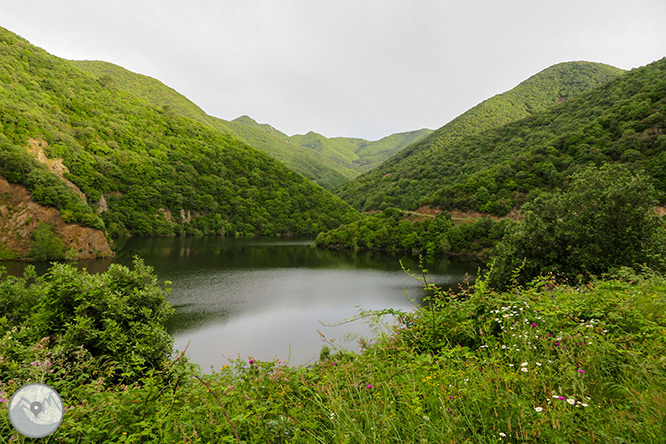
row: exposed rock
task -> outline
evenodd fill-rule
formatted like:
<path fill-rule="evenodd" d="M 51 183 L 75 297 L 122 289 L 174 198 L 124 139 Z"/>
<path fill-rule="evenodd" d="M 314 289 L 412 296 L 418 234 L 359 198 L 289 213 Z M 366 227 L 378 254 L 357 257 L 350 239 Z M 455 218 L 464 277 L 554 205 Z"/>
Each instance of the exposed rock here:
<path fill-rule="evenodd" d="M 65 174 L 70 172 L 64 164 L 63 160 L 58 158 L 49 159 L 44 152 L 44 147 L 48 146 L 46 141 L 39 139 L 29 139 L 26 149 L 38 161 L 46 166 L 51 172 L 55 174 L 71 189 L 79 195 L 83 202 L 87 203 L 87 199 L 85 195 L 76 185 L 65 178 Z"/>
<path fill-rule="evenodd" d="M 105 195 L 102 195 L 97 203 L 93 204 L 97 214 L 100 215 L 104 212 L 108 210 L 108 205 L 104 196 Z"/>
<path fill-rule="evenodd" d="M 196 211 L 194 214 L 189 210 L 188 209 L 186 213 L 185 210 L 181 208 L 180 212 L 181 218 L 182 223 L 190 223 L 193 218 L 194 217 L 198 217 L 199 214 Z"/>
<path fill-rule="evenodd" d="M 20 185 L 12 184 L 0 176 L 0 246 L 17 253 L 20 258 L 27 259 L 32 241 L 32 233 L 40 223 L 48 223 L 54 227 L 54 231 L 63 242 L 65 246 L 65 251 L 73 251 L 73 256 L 79 259 L 89 259 L 101 257 L 110 257 L 114 255 L 103 231 L 64 222 L 57 209 L 43 206 L 33 201 L 28 190 Z"/>

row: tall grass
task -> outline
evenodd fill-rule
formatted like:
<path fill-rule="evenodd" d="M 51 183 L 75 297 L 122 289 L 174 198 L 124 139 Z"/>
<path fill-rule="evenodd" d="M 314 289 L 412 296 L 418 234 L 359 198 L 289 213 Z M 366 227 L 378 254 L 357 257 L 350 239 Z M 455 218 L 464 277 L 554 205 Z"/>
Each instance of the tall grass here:
<path fill-rule="evenodd" d="M 251 442 L 376 443 L 407 442 L 456 443 L 655 443 L 666 442 L 666 278 L 653 275 L 636 276 L 626 273 L 580 287 L 561 286 L 551 279 L 541 279 L 532 285 L 497 294 L 482 285 L 455 295 L 432 288 L 430 306 L 404 315 L 392 331 L 365 345 L 361 354 L 335 353 L 308 367 L 290 367 L 281 362 L 259 362 L 252 359 L 233 361 L 204 377 L 182 357 L 166 364 L 162 369 L 146 372 L 142 380 L 130 386 L 106 385 L 102 367 L 96 383 L 58 387 L 68 408 L 63 425 L 47 442 Z M 9 393 L 24 381 L 2 381 L 1 391 Z M 2 410 L 2 436 L 13 434 Z M 16 434 L 13 442 L 23 442 Z"/>

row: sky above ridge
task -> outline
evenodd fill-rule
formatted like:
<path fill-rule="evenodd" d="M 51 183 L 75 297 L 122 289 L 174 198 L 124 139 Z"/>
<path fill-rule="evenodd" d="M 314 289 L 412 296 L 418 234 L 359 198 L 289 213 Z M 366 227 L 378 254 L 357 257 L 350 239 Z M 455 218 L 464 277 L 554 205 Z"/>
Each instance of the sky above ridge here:
<path fill-rule="evenodd" d="M 315 131 L 328 137 L 343 136 L 374 140 L 395 133 L 424 128 L 436 129 L 487 98 L 510 89 L 532 75 L 556 63 L 581 60 L 600 62 L 626 69 L 642 66 L 666 56 L 666 2 L 662 0 L 568 0 L 550 1 L 526 0 L 165 0 L 0 0 L 0 25 L 56 56 L 78 60 L 103 60 L 155 78 L 186 96 L 210 115 L 230 120 L 245 114 L 262 123 L 268 123 L 289 135 Z"/>

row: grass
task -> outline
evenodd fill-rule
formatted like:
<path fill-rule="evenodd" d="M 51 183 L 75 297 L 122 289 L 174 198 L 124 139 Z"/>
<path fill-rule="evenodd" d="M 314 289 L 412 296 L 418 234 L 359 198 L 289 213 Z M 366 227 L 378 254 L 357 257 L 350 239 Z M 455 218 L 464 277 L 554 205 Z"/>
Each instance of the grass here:
<path fill-rule="evenodd" d="M 290 367 L 280 361 L 260 362 L 250 358 L 229 363 L 204 376 L 180 355 L 132 385 L 107 384 L 104 365 L 90 366 L 98 379 L 78 386 L 57 386 L 68 408 L 62 427 L 45 442 L 226 442 L 389 443 L 393 442 L 494 443 L 540 442 L 545 443 L 666 443 L 666 340 L 666 280 L 663 276 L 623 274 L 578 287 L 559 285 L 552 278 L 542 279 L 529 286 L 498 294 L 480 285 L 453 296 L 428 285 L 430 304 L 415 312 L 404 314 L 392 331 L 365 345 L 360 355 L 334 350 L 311 367 Z M 2 381 L 1 392 L 10 393 L 24 381 Z M 3 410 L 0 434 L 10 436 L 12 431 Z M 39 348 L 24 358 L 42 362 Z M 49 374 L 35 367 L 33 378 Z M 12 442 L 24 442 L 17 435 Z"/>

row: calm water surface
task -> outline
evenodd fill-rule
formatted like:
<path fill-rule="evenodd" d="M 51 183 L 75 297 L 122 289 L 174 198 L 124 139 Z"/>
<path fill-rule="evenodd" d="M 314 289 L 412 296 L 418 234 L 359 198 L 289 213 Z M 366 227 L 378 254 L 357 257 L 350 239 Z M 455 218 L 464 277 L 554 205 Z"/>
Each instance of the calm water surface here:
<path fill-rule="evenodd" d="M 359 337 L 373 338 L 373 331 L 369 324 L 363 321 L 335 325 L 358 314 L 361 309 L 399 308 L 408 311 L 414 308 L 410 299 L 419 304 L 424 295 L 419 282 L 403 271 L 398 258 L 374 255 L 315 249 L 311 240 L 250 239 L 236 240 L 217 238 L 160 238 L 156 239 L 130 239 L 125 241 L 114 260 L 86 261 L 78 264 L 92 272 L 104 271 L 112 261 L 130 266 L 135 255 L 143 257 L 161 280 L 170 280 L 173 286 L 167 300 L 176 308 L 176 314 L 168 323 L 167 328 L 174 338 L 176 351 L 187 348 L 187 355 L 205 371 L 222 366 L 235 358 L 270 360 L 277 358 L 298 365 L 316 361 L 323 343 L 322 335 L 335 346 L 357 351 Z M 474 275 L 480 263 L 467 260 L 442 260 L 428 266 L 430 279 L 445 287 L 457 287 L 467 273 Z M 406 259 L 402 262 L 413 271 L 418 270 L 418 262 Z M 9 272 L 19 272 L 17 266 Z"/>

